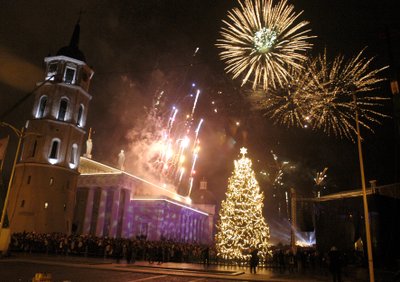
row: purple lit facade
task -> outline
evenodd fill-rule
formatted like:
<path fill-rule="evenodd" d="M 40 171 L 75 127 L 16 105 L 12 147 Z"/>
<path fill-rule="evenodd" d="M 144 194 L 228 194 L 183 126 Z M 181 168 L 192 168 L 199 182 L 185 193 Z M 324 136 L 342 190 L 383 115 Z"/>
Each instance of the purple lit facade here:
<path fill-rule="evenodd" d="M 155 185 L 137 177 L 86 158 L 82 158 L 80 168 L 81 174 L 78 178 L 78 183 L 73 225 L 73 232 L 80 234 L 89 234 L 99 236 L 130 238 L 140 237 L 149 240 L 171 239 L 175 241 L 184 242 L 211 243 L 213 239 L 213 232 L 215 205 L 204 205 L 198 206 L 191 204 L 189 199 L 181 196 L 162 187 Z"/>

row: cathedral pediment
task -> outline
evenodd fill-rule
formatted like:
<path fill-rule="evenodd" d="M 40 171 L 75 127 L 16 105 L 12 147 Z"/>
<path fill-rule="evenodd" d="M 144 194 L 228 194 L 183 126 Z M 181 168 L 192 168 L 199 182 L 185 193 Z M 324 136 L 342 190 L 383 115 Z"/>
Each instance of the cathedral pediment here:
<path fill-rule="evenodd" d="M 92 175 L 101 174 L 110 174 L 114 173 L 117 174 L 121 174 L 122 172 L 121 170 L 112 167 L 90 159 L 84 157 L 80 157 L 80 164 L 78 170 L 80 174 L 89 175 L 94 174 Z"/>

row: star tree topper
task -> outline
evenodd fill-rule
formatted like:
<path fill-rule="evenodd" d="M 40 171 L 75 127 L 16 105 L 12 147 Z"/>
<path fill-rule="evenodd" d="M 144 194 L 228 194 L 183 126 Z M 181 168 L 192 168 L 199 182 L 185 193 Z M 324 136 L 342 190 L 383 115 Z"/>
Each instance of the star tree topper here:
<path fill-rule="evenodd" d="M 247 153 L 247 148 L 243 147 L 241 148 L 240 149 L 240 154 L 242 154 L 242 158 L 244 158 Z"/>

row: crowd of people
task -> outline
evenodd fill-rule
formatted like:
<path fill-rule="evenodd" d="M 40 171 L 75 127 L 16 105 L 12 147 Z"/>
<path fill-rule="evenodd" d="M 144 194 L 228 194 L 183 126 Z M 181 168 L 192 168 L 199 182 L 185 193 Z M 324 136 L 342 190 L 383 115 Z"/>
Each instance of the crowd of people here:
<path fill-rule="evenodd" d="M 76 256 L 97 257 L 110 259 L 114 259 L 119 263 L 122 259 L 128 263 L 133 263 L 137 260 L 160 264 L 164 262 L 179 262 L 213 264 L 232 264 L 235 262 L 230 262 L 218 260 L 215 248 L 204 244 L 176 242 L 171 240 L 149 241 L 142 237 L 130 239 L 102 237 L 98 237 L 90 235 L 67 235 L 59 233 L 43 234 L 29 232 L 14 233 L 11 238 L 9 251 L 14 252 L 41 253 L 71 256 Z M 277 248 L 272 250 L 271 256 L 265 259 L 259 258 L 255 249 L 251 253 L 251 260 L 240 265 L 250 265 L 252 273 L 256 273 L 256 267 L 270 268 L 274 271 L 294 273 L 295 272 L 318 271 L 328 275 L 329 270 L 334 271 L 340 278 L 340 268 L 345 262 L 337 257 L 337 253 L 333 256 L 328 253 L 322 255 L 312 249 L 298 249 L 295 255 L 290 249 Z"/>
<path fill-rule="evenodd" d="M 175 242 L 170 240 L 150 241 L 140 237 L 132 239 L 100 237 L 89 235 L 66 235 L 61 233 L 43 234 L 28 232 L 14 233 L 11 238 L 9 251 L 14 252 L 43 253 L 49 254 L 68 255 L 94 257 L 98 257 L 114 259 L 118 262 L 123 259 L 130 263 L 136 260 L 146 260 L 153 264 L 155 262 L 160 263 L 169 261 L 176 262 L 209 262 L 210 256 L 215 256 L 215 250 L 209 246 L 195 243 L 187 243 Z"/>

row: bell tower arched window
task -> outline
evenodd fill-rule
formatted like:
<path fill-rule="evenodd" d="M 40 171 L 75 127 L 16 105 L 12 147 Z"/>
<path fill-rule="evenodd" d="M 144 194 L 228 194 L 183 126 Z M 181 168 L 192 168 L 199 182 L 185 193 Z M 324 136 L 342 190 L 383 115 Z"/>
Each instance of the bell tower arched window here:
<path fill-rule="evenodd" d="M 83 118 L 84 106 L 81 104 L 80 104 L 78 112 L 77 123 L 78 127 L 83 127 Z"/>
<path fill-rule="evenodd" d="M 54 81 L 55 79 L 56 73 L 57 75 L 58 66 L 58 62 L 50 62 L 48 65 L 48 69 L 46 77 L 46 80 L 49 80 Z"/>
<path fill-rule="evenodd" d="M 59 155 L 60 143 L 60 139 L 56 138 L 55 137 L 52 141 L 49 153 L 49 162 L 52 164 L 54 164 L 58 162 Z"/>
<path fill-rule="evenodd" d="M 77 144 L 73 144 L 71 150 L 70 158 L 69 163 L 70 168 L 72 169 L 76 168 L 77 164 L 78 145 Z"/>
<path fill-rule="evenodd" d="M 47 101 L 47 96 L 42 96 L 39 101 L 39 102 L 36 114 L 36 118 L 43 118 L 45 114 L 46 107 Z"/>
<path fill-rule="evenodd" d="M 64 82 L 70 84 L 74 84 L 76 79 L 76 73 L 77 69 L 75 65 L 71 65 L 69 64 L 67 65 L 66 65 L 64 73 Z"/>
<path fill-rule="evenodd" d="M 60 104 L 57 119 L 63 121 L 65 121 L 66 117 L 67 110 L 68 106 L 68 99 L 66 98 L 62 98 L 60 102 Z"/>

